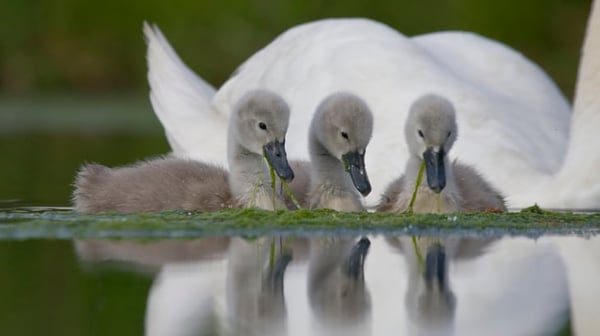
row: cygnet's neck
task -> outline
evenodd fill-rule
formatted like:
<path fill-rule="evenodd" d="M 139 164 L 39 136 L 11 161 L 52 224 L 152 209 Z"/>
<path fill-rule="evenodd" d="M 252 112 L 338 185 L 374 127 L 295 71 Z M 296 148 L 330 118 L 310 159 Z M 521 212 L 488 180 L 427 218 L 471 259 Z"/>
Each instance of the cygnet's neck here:
<path fill-rule="evenodd" d="M 344 166 L 340 160 L 330 154 L 328 150 L 321 143 L 312 131 L 309 141 L 309 150 L 311 162 L 311 178 L 309 203 L 311 208 L 328 208 L 340 211 L 347 211 L 351 212 L 364 210 L 360 197 L 355 189 L 351 179 Z"/>
<path fill-rule="evenodd" d="M 271 178 L 263 156 L 250 151 L 236 141 L 232 134 L 230 136 L 228 150 L 228 163 L 230 168 L 229 183 L 231 191 L 240 206 L 245 207 L 254 207 L 269 210 L 282 209 L 284 206 L 278 196 L 273 195 L 273 191 L 271 188 Z"/>

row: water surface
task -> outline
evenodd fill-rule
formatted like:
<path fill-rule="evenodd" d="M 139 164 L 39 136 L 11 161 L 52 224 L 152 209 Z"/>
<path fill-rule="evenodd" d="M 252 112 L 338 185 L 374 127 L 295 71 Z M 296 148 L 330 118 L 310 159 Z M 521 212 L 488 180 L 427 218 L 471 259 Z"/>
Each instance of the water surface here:
<path fill-rule="evenodd" d="M 245 238 L 231 236 L 178 239 L 111 240 L 101 239 L 0 241 L 0 262 L 6 267 L 0 276 L 0 330 L 8 335 L 301 335 L 564 335 L 573 327 L 583 331 L 600 327 L 595 315 L 599 308 L 600 272 L 597 261 L 600 256 L 600 237 L 545 236 L 535 239 L 523 236 L 465 237 L 384 236 L 378 234 L 304 237 L 276 236 Z"/>

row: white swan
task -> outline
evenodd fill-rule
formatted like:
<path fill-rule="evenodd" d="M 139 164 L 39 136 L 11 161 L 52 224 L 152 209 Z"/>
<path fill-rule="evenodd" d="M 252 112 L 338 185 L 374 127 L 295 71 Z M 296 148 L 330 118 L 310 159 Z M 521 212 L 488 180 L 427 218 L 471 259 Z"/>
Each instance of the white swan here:
<path fill-rule="evenodd" d="M 289 117 L 289 107 L 277 94 L 264 90 L 251 90 L 241 98 L 229 123 L 228 158 L 231 168 L 229 174 L 220 167 L 192 160 L 175 158 L 162 158 L 139 162 L 131 166 L 110 168 L 99 165 L 84 165 L 78 173 L 74 185 L 73 199 L 76 210 L 80 212 L 93 212 L 108 211 L 131 212 L 174 210 L 199 210 L 212 211 L 235 206 L 244 207 L 256 207 L 264 209 L 285 208 L 282 198 L 273 195 L 270 184 L 271 178 L 265 163 L 265 158 L 269 161 L 280 178 L 284 180 L 292 179 L 294 175 L 288 163 L 284 146 Z"/>
<path fill-rule="evenodd" d="M 480 171 L 506 196 L 510 207 L 528 206 L 540 198 L 534 193 L 526 197 L 517 197 L 546 175 L 555 173 L 560 167 L 567 146 L 569 117 L 569 105 L 550 78 L 538 67 L 518 53 L 501 44 L 470 33 L 452 32 L 437 33 L 409 38 L 382 24 L 363 19 L 339 19 L 318 21 L 290 29 L 245 62 L 214 96 L 206 91 L 206 83 L 194 76 L 194 81 L 184 79 L 191 74 L 179 60 L 157 29 L 146 26 L 145 32 L 149 43 L 149 75 L 153 105 L 161 120 L 183 114 L 186 121 L 182 126 L 163 122 L 171 141 L 182 145 L 172 147 L 180 154 L 204 159 L 210 157 L 223 162 L 224 157 L 218 158 L 208 146 L 193 147 L 184 145 L 186 137 L 200 129 L 214 132 L 223 118 L 229 115 L 232 104 L 247 87 L 261 87 L 275 90 L 289 102 L 293 111 L 288 134 L 290 158 L 306 159 L 308 155 L 305 135 L 315 108 L 324 96 L 336 91 L 350 91 L 362 97 L 375 113 L 374 133 L 366 163 L 371 175 L 373 191 L 367 200 L 372 204 L 402 168 L 407 158 L 407 149 L 402 137 L 396 136 L 404 122 L 410 103 L 425 92 L 435 91 L 449 98 L 460 112 L 457 117 L 462 136 L 457 142 L 454 150 L 457 156 Z M 167 82 L 154 85 L 164 72 L 183 80 L 171 88 Z M 190 87 L 180 90 L 175 86 L 184 86 L 193 81 L 198 90 L 194 96 L 185 93 Z M 154 57 L 158 50 L 171 51 L 170 58 Z M 171 104 L 178 97 L 182 98 L 174 108 Z"/>
<path fill-rule="evenodd" d="M 433 94 L 428 94 L 419 98 L 411 105 L 407 121 L 405 122 L 404 135 L 410 151 L 404 174 L 396 180 L 387 188 L 376 210 L 380 211 L 403 212 L 412 211 L 419 213 L 436 212 L 459 212 L 492 210 L 501 211 L 505 210 L 502 196 L 475 170 L 471 167 L 456 161 L 451 162 L 450 151 L 459 133 L 457 128 L 454 107 L 448 100 L 441 96 Z"/>

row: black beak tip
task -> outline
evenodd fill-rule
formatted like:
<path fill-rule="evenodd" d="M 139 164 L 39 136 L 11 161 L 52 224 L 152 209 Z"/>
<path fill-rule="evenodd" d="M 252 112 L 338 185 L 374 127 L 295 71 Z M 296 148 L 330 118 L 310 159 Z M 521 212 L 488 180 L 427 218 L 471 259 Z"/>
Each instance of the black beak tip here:
<path fill-rule="evenodd" d="M 433 192 L 434 190 L 434 192 L 439 194 L 444 189 L 440 186 L 436 186 L 434 187 L 430 187 Z"/>
<path fill-rule="evenodd" d="M 370 193 L 372 189 L 370 185 L 369 185 L 362 187 L 359 191 L 363 196 L 367 196 L 369 193 L 370 195 Z"/>
<path fill-rule="evenodd" d="M 287 182 L 291 182 L 293 180 L 295 176 L 292 170 L 290 169 L 280 174 L 278 174 L 281 179 Z"/>

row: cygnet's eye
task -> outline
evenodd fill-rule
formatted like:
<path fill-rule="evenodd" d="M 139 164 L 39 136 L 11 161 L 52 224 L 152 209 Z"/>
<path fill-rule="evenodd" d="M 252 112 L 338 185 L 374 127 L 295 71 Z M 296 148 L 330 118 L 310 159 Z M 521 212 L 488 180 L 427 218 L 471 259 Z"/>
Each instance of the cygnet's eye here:
<path fill-rule="evenodd" d="M 348 139 L 349 139 L 348 136 L 349 135 L 345 132 L 343 130 L 340 134 L 343 138 Z"/>
<path fill-rule="evenodd" d="M 422 131 L 420 130 L 418 130 L 418 135 L 422 138 L 424 138 L 424 135 Z"/>
<path fill-rule="evenodd" d="M 447 137 L 449 138 L 451 136 L 452 132 L 450 131 L 449 130 Z"/>
<path fill-rule="evenodd" d="M 259 122 L 258 126 L 259 126 L 260 129 L 265 130 L 267 129 L 267 127 L 265 123 L 263 122 Z"/>

